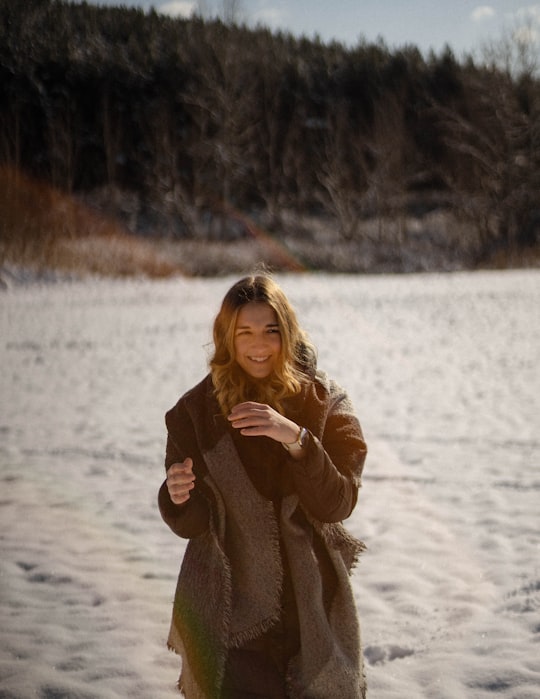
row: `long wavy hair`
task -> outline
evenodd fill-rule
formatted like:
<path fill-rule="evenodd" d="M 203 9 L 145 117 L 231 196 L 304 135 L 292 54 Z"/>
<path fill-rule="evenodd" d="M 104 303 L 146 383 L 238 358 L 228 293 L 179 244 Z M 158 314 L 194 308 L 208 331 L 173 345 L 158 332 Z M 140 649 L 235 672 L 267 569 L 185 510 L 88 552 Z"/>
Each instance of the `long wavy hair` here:
<path fill-rule="evenodd" d="M 236 404 L 250 400 L 268 404 L 283 413 L 282 400 L 300 392 L 302 383 L 316 370 L 316 356 L 315 349 L 300 326 L 294 310 L 283 291 L 268 274 L 256 274 L 244 278 L 234 284 L 224 297 L 221 307 L 215 319 L 213 329 L 214 351 L 209 363 L 216 396 L 223 414 L 227 415 Z M 236 363 L 234 343 L 236 322 L 240 308 L 251 302 L 266 303 L 275 311 L 281 337 L 281 349 L 274 371 L 265 379 L 253 379 Z"/>

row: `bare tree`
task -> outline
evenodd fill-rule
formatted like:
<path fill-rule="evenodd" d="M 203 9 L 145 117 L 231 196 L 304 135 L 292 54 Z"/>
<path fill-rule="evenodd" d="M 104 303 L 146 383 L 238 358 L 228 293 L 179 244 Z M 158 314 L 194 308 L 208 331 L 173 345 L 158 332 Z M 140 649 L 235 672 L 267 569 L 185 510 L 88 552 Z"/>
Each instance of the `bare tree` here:
<path fill-rule="evenodd" d="M 77 125 L 77 119 L 74 105 L 70 101 L 67 91 L 60 91 L 46 104 L 47 128 L 47 139 L 51 178 L 52 184 L 71 193 L 74 184 L 78 152 Z"/>
<path fill-rule="evenodd" d="M 383 234 L 383 219 L 387 216 L 397 214 L 401 225 L 402 221 L 400 208 L 405 184 L 405 153 L 407 146 L 403 99 L 396 95 L 390 94 L 381 97 L 375 103 L 373 113 L 373 124 L 368 124 L 358 118 L 352 120 L 348 112 L 349 107 L 346 102 L 336 105 L 329 116 L 325 137 L 325 156 L 319 172 L 319 181 L 322 186 L 322 200 L 326 207 L 335 214 L 339 222 L 340 232 L 343 238 L 352 239 L 358 235 L 360 219 L 364 216 L 377 217 L 379 224 L 379 235 Z"/>
<path fill-rule="evenodd" d="M 447 183 L 454 194 L 457 211 L 473 223 L 478 233 L 477 247 L 479 259 L 488 257 L 499 249 L 511 250 L 534 244 L 540 215 L 538 199 L 540 188 L 540 83 L 533 73 L 534 63 L 524 59 L 527 55 L 522 45 L 510 43 L 506 35 L 497 48 L 493 43 L 486 54 L 490 62 L 481 70 L 470 71 L 464 82 L 464 99 L 461 106 L 438 103 L 435 107 L 444 131 L 447 145 L 456 156 L 455 167 L 446 172 Z"/>
<path fill-rule="evenodd" d="M 195 15 L 205 19 L 210 19 L 214 16 L 220 19 L 227 25 L 239 25 L 245 20 L 245 12 L 242 0 L 220 0 L 215 6 L 208 0 L 197 0 L 196 6 Z"/>
<path fill-rule="evenodd" d="M 226 212 L 239 196 L 239 187 L 247 169 L 246 156 L 252 125 L 250 120 L 249 97 L 251 93 L 251 83 L 256 77 L 245 60 L 241 60 L 238 54 L 238 44 L 230 34 L 236 30 L 224 26 L 217 42 L 209 27 L 204 27 L 204 45 L 200 45 L 199 71 L 197 81 L 188 86 L 182 96 L 183 103 L 190 114 L 192 127 L 196 136 L 190 140 L 193 145 L 190 152 L 193 163 L 193 175 L 194 195 L 197 203 L 220 212 L 223 233 L 226 220 Z M 209 183 L 219 183 L 219 189 L 210 190 Z"/>
<path fill-rule="evenodd" d="M 221 0 L 221 16 L 224 22 L 229 25 L 237 24 L 241 24 L 245 15 L 242 0 Z"/>
<path fill-rule="evenodd" d="M 116 178 L 116 171 L 121 152 L 121 138 L 124 131 L 120 116 L 119 110 L 115 109 L 114 102 L 111 97 L 110 89 L 106 87 L 103 92 L 101 99 L 101 115 L 103 144 L 104 148 L 107 178 L 107 184 L 110 188 L 114 185 Z"/>
<path fill-rule="evenodd" d="M 23 127 L 26 111 L 22 96 L 15 93 L 9 101 L 4 110 L 2 115 L 0 133 L 0 161 L 11 164 L 17 169 L 21 167 L 23 139 Z"/>
<path fill-rule="evenodd" d="M 343 100 L 336 103 L 327 115 L 327 121 L 325 125 L 323 159 L 318 170 L 318 179 L 321 186 L 318 197 L 326 210 L 337 217 L 340 235 L 347 240 L 355 237 L 359 220 L 360 208 L 360 200 L 367 187 L 368 165 L 366 161 L 366 144 L 365 129 L 357 125 L 357 129 L 351 126 L 348 101 Z"/>
<path fill-rule="evenodd" d="M 535 23 L 532 14 L 525 9 L 523 15 L 523 19 L 514 21 L 513 25 L 504 28 L 500 37 L 492 41 L 485 42 L 481 48 L 481 60 L 485 65 L 495 67 L 516 79 L 523 76 L 540 77 L 540 48 L 538 36 L 540 29 Z"/>
<path fill-rule="evenodd" d="M 407 153 L 409 142 L 405 122 L 405 95 L 388 92 L 382 95 L 376 102 L 374 106 L 373 132 L 369 142 L 372 163 L 367 176 L 368 187 L 363 197 L 363 209 L 378 217 L 379 238 L 384 234 L 383 221 L 388 217 L 397 220 L 398 242 L 402 242 L 405 227 L 404 218 L 405 194 L 407 187 Z"/>
<path fill-rule="evenodd" d="M 203 19 L 207 19 L 211 17 L 212 13 L 209 4 L 207 0 L 197 0 L 196 7 L 194 14 L 199 17 Z"/>
<path fill-rule="evenodd" d="M 191 192 L 185 180 L 182 176 L 182 172 L 185 167 L 184 159 L 186 155 L 184 151 L 184 145 L 179 137 L 178 131 L 177 120 L 170 103 L 166 98 L 158 97 L 150 106 L 149 111 L 152 117 L 148 119 L 147 131 L 153 155 L 152 166 L 147 173 L 149 189 L 155 199 L 159 202 L 160 208 L 167 220 L 165 233 L 177 235 L 181 223 L 189 233 L 193 235 L 196 229 L 196 223 L 191 196 Z"/>

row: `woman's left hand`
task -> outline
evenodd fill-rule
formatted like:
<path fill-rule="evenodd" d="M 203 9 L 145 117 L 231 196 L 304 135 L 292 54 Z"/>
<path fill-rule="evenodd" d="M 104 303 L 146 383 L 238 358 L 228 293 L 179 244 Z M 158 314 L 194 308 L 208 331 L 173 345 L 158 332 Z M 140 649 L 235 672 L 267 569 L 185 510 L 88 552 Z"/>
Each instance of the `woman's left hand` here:
<path fill-rule="evenodd" d="M 234 406 L 228 418 L 234 428 L 239 429 L 241 434 L 247 436 L 266 436 L 279 442 L 289 444 L 295 442 L 298 436 L 300 428 L 297 424 L 282 415 L 268 405 L 254 402 L 244 402 Z"/>

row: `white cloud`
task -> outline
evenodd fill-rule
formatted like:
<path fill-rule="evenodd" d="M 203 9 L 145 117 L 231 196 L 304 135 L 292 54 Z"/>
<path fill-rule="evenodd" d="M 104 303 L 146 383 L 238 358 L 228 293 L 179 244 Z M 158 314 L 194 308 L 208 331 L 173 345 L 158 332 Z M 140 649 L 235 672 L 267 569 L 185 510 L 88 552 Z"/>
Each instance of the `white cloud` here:
<path fill-rule="evenodd" d="M 472 20 L 476 22 L 481 22 L 488 19 L 494 17 L 496 13 L 493 7 L 486 5 L 475 7 L 471 15 Z"/>
<path fill-rule="evenodd" d="M 196 3 L 188 0 L 173 0 L 163 4 L 157 8 L 159 13 L 174 17 L 190 17 L 194 12 L 196 8 Z"/>
<path fill-rule="evenodd" d="M 516 11 L 516 15 L 521 19 L 525 18 L 525 19 L 529 18 L 534 21 L 540 22 L 540 4 L 520 8 Z"/>
<path fill-rule="evenodd" d="M 505 16 L 507 22 L 519 25 L 536 26 L 540 26 L 540 4 L 535 4 L 537 5 L 524 6 L 513 12 L 507 12 Z"/>
<path fill-rule="evenodd" d="M 516 29 L 513 34 L 514 39 L 521 45 L 524 46 L 528 45 L 532 46 L 538 43 L 540 39 L 540 35 L 538 31 L 531 27 L 523 26 Z"/>
<path fill-rule="evenodd" d="M 260 24 L 271 29 L 279 29 L 287 26 L 288 16 L 288 12 L 281 2 L 277 4 L 264 2 L 259 2 L 259 8 L 252 10 L 250 17 L 252 25 Z"/>
<path fill-rule="evenodd" d="M 519 8 L 513 16 L 514 26 L 513 36 L 520 44 L 532 46 L 540 44 L 540 4 Z"/>
<path fill-rule="evenodd" d="M 280 9 L 268 7 L 261 9 L 254 14 L 254 18 L 255 22 L 272 28 L 276 28 L 284 25 L 285 15 Z"/>

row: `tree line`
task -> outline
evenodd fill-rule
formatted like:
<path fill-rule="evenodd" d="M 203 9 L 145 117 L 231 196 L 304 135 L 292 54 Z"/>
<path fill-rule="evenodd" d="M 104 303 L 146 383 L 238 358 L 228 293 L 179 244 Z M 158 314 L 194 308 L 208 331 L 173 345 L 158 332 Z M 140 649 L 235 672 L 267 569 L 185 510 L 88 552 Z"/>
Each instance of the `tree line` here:
<path fill-rule="evenodd" d="M 121 210 L 131 198 L 138 203 L 132 227 L 141 233 L 153 227 L 177 237 L 196 236 L 205 217 L 220 222 L 215 236 L 231 235 L 227 211 L 237 211 L 258 217 L 270 230 L 281 230 L 284 214 L 332 216 L 344 241 L 363 235 L 361 223 L 368 218 L 401 217 L 439 206 L 472 223 L 479 258 L 502 248 L 522 248 L 536 244 L 540 219 L 540 83 L 534 64 L 510 60 L 512 52 L 497 52 L 481 64 L 468 56 L 458 61 L 450 49 L 424 56 L 414 45 L 391 50 L 383 43 L 360 42 L 353 47 L 202 17 L 178 19 L 126 7 L 101 7 L 50 0 L 0 1 L 0 162 L 46 181 L 67 192 L 85 195 L 100 192 Z M 516 55 L 523 57 L 523 46 L 516 46 Z"/>

